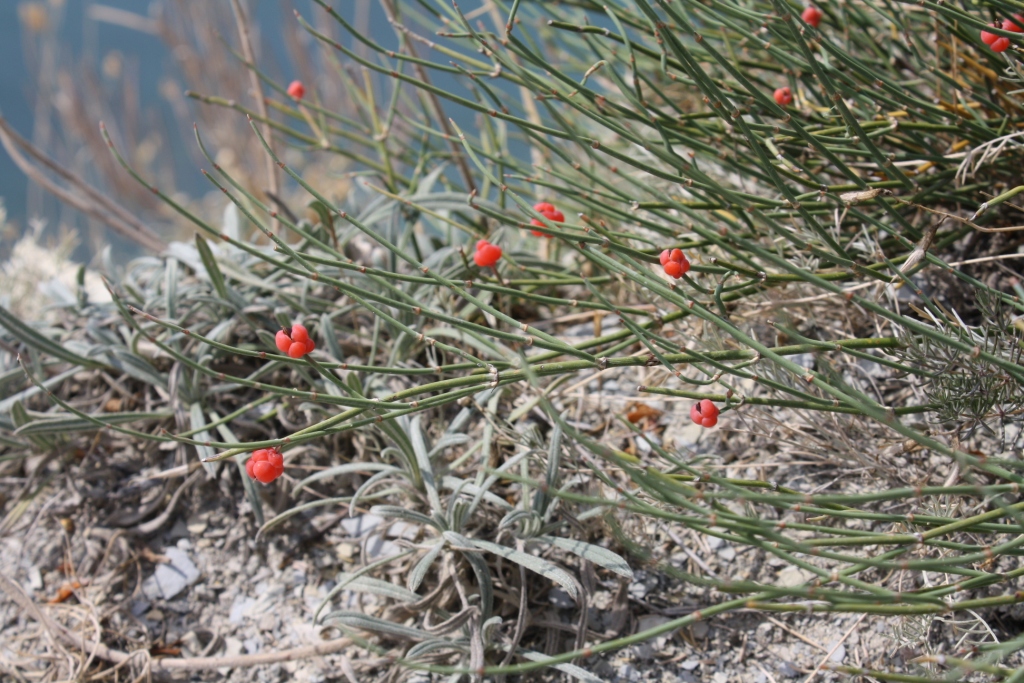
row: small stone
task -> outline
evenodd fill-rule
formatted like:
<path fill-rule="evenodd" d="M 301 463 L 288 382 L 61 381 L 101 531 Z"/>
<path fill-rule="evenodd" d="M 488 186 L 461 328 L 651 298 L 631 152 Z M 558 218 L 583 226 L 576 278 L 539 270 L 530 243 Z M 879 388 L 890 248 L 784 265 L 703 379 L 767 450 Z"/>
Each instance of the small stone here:
<path fill-rule="evenodd" d="M 237 625 L 241 624 L 245 617 L 252 607 L 256 604 L 256 599 L 242 595 L 238 595 L 235 599 L 230 609 L 229 616 L 230 623 Z"/>
<path fill-rule="evenodd" d="M 630 682 L 639 681 L 641 677 L 640 671 L 630 664 L 626 664 L 619 667 L 617 672 L 618 680 Z"/>
<path fill-rule="evenodd" d="M 358 551 L 358 547 L 351 543 L 341 543 L 335 548 L 339 559 L 346 562 L 350 562 L 354 560 L 355 556 Z"/>
<path fill-rule="evenodd" d="M 144 581 L 142 587 L 143 592 L 149 600 L 163 599 L 168 600 L 173 598 L 198 579 L 201 573 L 183 549 L 172 546 L 164 549 L 162 554 L 170 560 L 170 564 L 158 564 L 153 574 Z"/>
<path fill-rule="evenodd" d="M 681 668 L 687 671 L 691 671 L 695 669 L 700 665 L 700 661 L 695 659 L 691 659 L 685 661 L 680 664 Z"/>
<path fill-rule="evenodd" d="M 187 522 L 186 527 L 187 530 L 191 535 L 196 536 L 200 535 L 208 528 L 208 522 L 206 519 L 196 518 L 192 518 Z"/>
<path fill-rule="evenodd" d="M 717 553 L 720 559 L 729 562 L 736 558 L 736 551 L 732 545 L 726 545 L 719 549 Z"/>
<path fill-rule="evenodd" d="M 155 622 L 160 622 L 164 620 L 164 615 L 162 611 L 158 609 L 152 609 L 146 613 L 144 619 Z"/>
<path fill-rule="evenodd" d="M 691 629 L 694 638 L 698 639 L 702 639 L 706 638 L 710 630 L 709 625 L 703 621 L 699 621 L 692 624 Z"/>
<path fill-rule="evenodd" d="M 783 660 L 777 665 L 776 669 L 779 674 L 785 678 L 794 678 L 799 675 L 799 671 L 788 661 Z"/>
<path fill-rule="evenodd" d="M 44 584 L 41 572 L 38 567 L 32 566 L 29 570 L 29 582 L 32 589 L 36 591 L 42 590 L 44 588 Z"/>
<path fill-rule="evenodd" d="M 807 582 L 812 579 L 814 575 L 808 571 L 796 566 L 790 566 L 778 573 L 777 585 L 781 587 L 795 587 Z"/>
<path fill-rule="evenodd" d="M 342 519 L 340 524 L 345 531 L 351 536 L 356 538 L 360 537 L 373 530 L 384 521 L 382 517 L 372 514 L 365 514 L 357 517 Z"/>
<path fill-rule="evenodd" d="M 841 644 L 836 647 L 834 651 L 830 657 L 830 661 L 838 664 L 842 663 L 845 658 L 846 654 L 846 649 L 844 645 Z M 831 651 L 832 647 L 831 645 L 828 649 Z"/>
<path fill-rule="evenodd" d="M 561 609 L 571 609 L 577 604 L 567 592 L 560 588 L 554 588 L 548 592 L 548 601 L 555 607 Z"/>
<path fill-rule="evenodd" d="M 261 616 L 258 623 L 258 627 L 260 631 L 265 632 L 273 631 L 277 624 L 277 617 L 271 613 L 266 613 Z"/>
<path fill-rule="evenodd" d="M 399 554 L 402 550 L 396 543 L 386 540 L 380 535 L 375 535 L 370 538 L 366 544 L 367 555 L 369 559 L 375 560 Z"/>
<path fill-rule="evenodd" d="M 246 639 L 242 642 L 247 653 L 251 654 L 255 654 L 259 652 L 262 647 L 262 643 L 259 639 L 254 637 Z"/>

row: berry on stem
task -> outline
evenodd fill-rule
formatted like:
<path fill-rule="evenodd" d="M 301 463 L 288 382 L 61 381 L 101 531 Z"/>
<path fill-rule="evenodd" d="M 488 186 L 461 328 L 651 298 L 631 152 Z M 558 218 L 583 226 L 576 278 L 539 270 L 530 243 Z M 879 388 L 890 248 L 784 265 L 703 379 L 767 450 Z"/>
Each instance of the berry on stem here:
<path fill-rule="evenodd" d="M 981 31 L 980 36 L 981 40 L 995 52 L 1000 53 L 1008 49 L 1011 43 L 1009 39 L 1005 37 L 985 31 Z M 1020 22 L 1024 25 L 1024 17 L 1015 16 L 1013 20 L 1005 20 L 1002 22 L 993 22 L 990 26 L 1016 32 L 1021 32 L 1021 28 L 1016 22 Z"/>
<path fill-rule="evenodd" d="M 714 427 L 717 423 L 717 418 L 720 412 L 713 402 L 707 398 L 691 406 L 690 416 L 693 422 L 707 428 Z"/>
<path fill-rule="evenodd" d="M 681 278 L 690 268 L 690 264 L 683 253 L 680 249 L 666 249 L 659 255 L 659 259 L 663 267 L 666 274 L 676 279 Z"/>
<path fill-rule="evenodd" d="M 501 247 L 490 243 L 486 240 L 481 239 L 477 242 L 475 251 L 473 258 L 477 266 L 482 267 L 493 267 L 502 256 L 502 251 Z"/>
<path fill-rule="evenodd" d="M 287 354 L 292 358 L 297 359 L 311 352 L 315 349 L 315 343 L 309 338 L 308 331 L 303 325 L 297 323 L 292 326 L 291 333 L 285 330 L 278 331 L 275 337 L 275 344 L 280 351 Z"/>
<path fill-rule="evenodd" d="M 276 447 L 255 450 L 246 464 L 246 470 L 249 477 L 257 480 L 264 484 L 269 484 L 283 474 L 283 456 Z"/>
<path fill-rule="evenodd" d="M 289 85 L 287 89 L 287 94 L 297 101 L 302 100 L 306 92 L 303 83 L 298 80 L 294 80 Z"/>
<path fill-rule="evenodd" d="M 815 28 L 818 27 L 823 16 L 822 12 L 817 8 L 813 6 L 808 6 L 803 11 L 801 15 L 803 21 Z"/>
<path fill-rule="evenodd" d="M 549 220 L 553 222 L 564 222 L 565 219 L 564 214 L 548 202 L 540 202 L 534 205 L 534 210 L 543 215 Z M 550 238 L 553 236 L 537 230 L 532 230 L 531 232 L 534 236 Z M 531 225 L 543 228 L 547 226 L 541 221 L 535 218 L 531 220 Z"/>
<path fill-rule="evenodd" d="M 1024 32 L 1024 15 L 1018 14 L 1009 19 L 1003 20 L 1001 28 L 1004 30 L 1019 33 Z"/>
<path fill-rule="evenodd" d="M 787 106 L 792 103 L 793 99 L 792 93 L 790 87 L 782 87 L 774 90 L 773 96 L 776 102 L 781 106 Z"/>

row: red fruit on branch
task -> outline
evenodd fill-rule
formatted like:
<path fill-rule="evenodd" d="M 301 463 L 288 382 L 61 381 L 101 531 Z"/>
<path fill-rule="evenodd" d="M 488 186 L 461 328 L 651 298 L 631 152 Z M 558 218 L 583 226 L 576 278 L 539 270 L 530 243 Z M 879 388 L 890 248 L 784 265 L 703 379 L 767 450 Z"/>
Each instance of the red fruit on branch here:
<path fill-rule="evenodd" d="M 476 249 L 473 258 L 477 266 L 482 267 L 493 267 L 502 256 L 502 249 L 498 246 L 490 243 L 486 240 L 479 240 L 476 245 Z"/>
<path fill-rule="evenodd" d="M 304 84 L 298 80 L 294 80 L 289 85 L 287 89 L 287 94 L 297 101 L 303 99 L 305 92 Z"/>
<path fill-rule="evenodd" d="M 663 267 L 666 274 L 676 279 L 681 278 L 690 268 L 690 264 L 680 249 L 666 249 L 659 255 L 659 259 Z"/>
<path fill-rule="evenodd" d="M 995 52 L 1000 53 L 1008 49 L 1011 43 L 1009 39 L 1005 37 L 985 31 L 981 31 L 980 36 L 981 40 Z M 1020 21 L 1024 24 L 1024 18 L 1015 16 L 1013 21 L 1009 20 L 1002 22 L 993 22 L 990 26 L 1016 32 L 1020 32 L 1021 30 L 1016 21 Z"/>
<path fill-rule="evenodd" d="M 277 448 L 272 448 L 256 450 L 246 463 L 246 471 L 250 478 L 255 479 L 267 485 L 283 474 L 283 456 Z"/>
<path fill-rule="evenodd" d="M 1024 15 L 1018 14 L 1009 19 L 1003 20 L 1002 25 L 1002 29 L 1008 31 L 1019 33 L 1024 32 Z"/>
<path fill-rule="evenodd" d="M 704 427 L 709 428 L 716 425 L 718 416 L 720 412 L 713 402 L 707 398 L 691 406 L 690 416 L 693 422 Z"/>
<path fill-rule="evenodd" d="M 790 87 L 782 87 L 774 90 L 773 96 L 776 102 L 781 106 L 787 106 L 792 103 L 793 99 L 792 93 Z"/>
<path fill-rule="evenodd" d="M 803 11 L 801 15 L 803 21 L 815 28 L 818 27 L 823 16 L 823 13 L 817 8 L 813 6 L 808 6 Z"/>
<path fill-rule="evenodd" d="M 302 324 L 294 324 L 290 333 L 285 330 L 278 331 L 275 337 L 275 344 L 280 351 L 287 354 L 291 357 L 297 359 L 311 352 L 315 349 L 315 343 L 309 338 L 307 329 Z"/>
<path fill-rule="evenodd" d="M 564 214 L 548 202 L 541 202 L 534 205 L 534 210 L 543 215 L 549 220 L 553 222 L 564 222 L 565 219 Z M 537 230 L 530 231 L 534 236 L 551 238 L 551 235 Z M 537 219 L 531 219 L 531 225 L 544 228 L 545 224 L 541 221 Z"/>

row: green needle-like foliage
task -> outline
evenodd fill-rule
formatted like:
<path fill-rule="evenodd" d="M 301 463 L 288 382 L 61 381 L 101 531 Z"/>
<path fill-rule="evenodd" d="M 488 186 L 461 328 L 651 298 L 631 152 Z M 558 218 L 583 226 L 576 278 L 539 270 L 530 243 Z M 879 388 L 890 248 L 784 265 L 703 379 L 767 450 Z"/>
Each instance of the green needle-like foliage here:
<path fill-rule="evenodd" d="M 395 34 L 385 45 L 357 31 L 325 0 L 314 0 L 346 37 L 333 39 L 310 17 L 295 15 L 326 56 L 353 105 L 344 113 L 290 97 L 256 65 L 246 63 L 272 91 L 269 118 L 215 93 L 191 93 L 206 105 L 236 110 L 316 220 L 290 215 L 220 169 L 197 132 L 210 180 L 250 230 L 223 230 L 156 187 L 150 189 L 200 232 L 195 245 L 129 267 L 112 287 L 113 306 L 79 305 L 80 331 L 39 330 L 0 311 L 7 346 L 29 349 L 23 368 L 33 384 L 2 403 L 3 448 L 49 447 L 72 431 L 104 427 L 131 437 L 195 445 L 208 464 L 261 448 L 338 443 L 358 430 L 379 440 L 378 457 L 339 463 L 298 483 L 295 506 L 265 523 L 264 532 L 320 506 L 375 504 L 374 512 L 421 529 L 405 553 L 345 575 L 337 589 L 371 592 L 405 606 L 395 621 L 343 611 L 328 612 L 328 623 L 408 643 L 397 664 L 442 673 L 503 676 L 551 666 L 586 680 L 586 658 L 737 609 L 878 614 L 916 619 L 978 611 L 1023 602 L 1024 506 L 1019 495 L 1024 466 L 1012 453 L 1024 406 L 1020 283 L 993 266 L 1020 221 L 1024 127 L 1023 33 L 987 28 L 1012 44 L 996 54 L 978 36 L 989 23 L 1024 11 L 1020 2 L 861 1 L 825 4 L 818 28 L 799 18 L 803 7 L 780 0 L 635 0 L 453 4 L 439 0 L 382 0 Z M 636 429 L 642 457 L 596 438 L 570 419 L 574 402 L 557 397 L 565 384 L 613 370 L 627 382 L 639 367 L 654 379 L 637 393 L 716 402 L 723 422 L 772 435 L 802 429 L 864 435 L 847 448 L 880 467 L 879 442 L 897 440 L 954 468 L 950 481 L 823 492 L 728 476 Z M 520 593 L 541 580 L 577 597 L 573 566 L 626 576 L 641 560 L 684 582 L 713 589 L 708 607 L 645 632 L 591 643 L 584 625 L 573 649 L 549 658 L 530 651 L 523 626 L 526 597 L 509 608 L 519 619 L 502 622 L 495 585 L 515 566 Z M 686 573 L 651 553 L 655 542 L 623 533 L 640 522 L 678 525 L 777 557 L 813 577 L 798 587 Z M 167 424 L 168 416 L 82 412 L 47 378 L 66 367 L 113 370 L 195 406 L 192 430 Z M 941 681 L 969 673 L 1024 677 L 1001 664 L 1020 646 L 1015 640 L 927 661 Z M 347 195 L 309 179 L 289 162 L 297 150 L 313 159 L 337 154 L 357 173 Z M 274 351 L 273 333 L 297 319 L 309 325 L 319 350 L 298 361 Z M 238 440 L 233 422 L 260 404 L 296 428 Z M 571 314 L 617 320 L 616 329 L 581 339 L 558 335 L 545 320 Z M 682 279 L 667 278 L 657 261 L 665 248 L 681 248 L 694 265 Z M 561 511 L 603 523 L 606 540 L 576 538 Z M 473 266 L 472 247 L 484 237 L 504 250 L 494 269 Z M 514 422 L 535 409 L 547 416 L 549 436 L 513 430 Z M 372 578 L 373 571 L 410 561 L 406 589 Z M 841 671 L 886 680 L 934 680 L 926 676 L 845 668 Z M 419 608 L 449 627 L 413 628 L 403 621 Z M 930 577 L 909 590 L 883 580 L 894 571 Z M 357 472 L 370 476 L 340 497 L 330 483 Z M 555 202 L 568 218 L 558 223 L 533 208 L 538 201 Z M 451 580 L 462 583 L 446 604 L 436 602 Z M 311 502 L 300 495 L 315 485 L 330 496 Z M 788 107 L 772 97 L 783 86 L 794 94 Z M 40 410 L 40 388 L 58 408 L 45 413 Z M 125 171 L 150 186 L 110 144 Z M 983 257 L 956 262 L 965 245 Z M 168 429 L 150 430 L 143 418 L 165 422 Z M 917 511 L 960 509 L 952 516 Z"/>

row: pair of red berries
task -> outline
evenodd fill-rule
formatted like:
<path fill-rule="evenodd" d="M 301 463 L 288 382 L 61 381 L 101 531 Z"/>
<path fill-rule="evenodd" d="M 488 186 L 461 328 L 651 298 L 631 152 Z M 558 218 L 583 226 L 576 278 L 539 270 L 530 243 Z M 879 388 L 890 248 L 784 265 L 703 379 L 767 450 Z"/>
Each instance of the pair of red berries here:
<path fill-rule="evenodd" d="M 476 244 L 475 250 L 473 258 L 476 265 L 483 268 L 488 267 L 493 267 L 501 257 L 503 253 L 501 247 L 493 244 L 481 238 Z"/>
<path fill-rule="evenodd" d="M 691 406 L 690 416 L 693 422 L 704 427 L 709 428 L 716 425 L 718 416 L 720 412 L 713 402 L 707 398 Z"/>
<path fill-rule="evenodd" d="M 251 479 L 255 479 L 264 484 L 269 484 L 283 474 L 284 469 L 282 453 L 276 448 L 255 450 L 246 464 L 246 472 Z"/>
<path fill-rule="evenodd" d="M 1009 48 L 1011 41 L 1006 37 L 991 33 L 983 30 L 980 34 L 981 40 L 995 52 L 1000 53 Z M 1007 19 L 1000 22 L 994 22 L 989 26 L 1016 33 L 1020 33 L 1024 32 L 1024 15 L 1014 15 L 1013 19 Z"/>
<path fill-rule="evenodd" d="M 287 89 L 287 94 L 297 101 L 303 99 L 305 92 L 304 84 L 298 80 L 294 80 L 289 85 Z"/>
<path fill-rule="evenodd" d="M 312 339 L 309 337 L 307 329 L 301 324 L 294 324 L 291 329 L 291 333 L 283 329 L 277 332 L 275 342 L 278 349 L 292 358 L 298 359 L 311 352 L 315 349 L 315 345 Z"/>
<path fill-rule="evenodd" d="M 679 279 L 690 270 L 690 264 L 680 249 L 667 249 L 660 253 L 659 260 L 664 269 L 665 273 L 674 278 Z"/>
<path fill-rule="evenodd" d="M 565 219 L 564 214 L 548 202 L 540 202 L 533 206 L 534 210 L 541 214 L 551 222 L 564 222 Z M 530 231 L 534 236 L 550 238 L 553 236 L 537 230 Z M 538 219 L 531 219 L 531 225 L 542 228 L 546 227 L 544 223 Z"/>
<path fill-rule="evenodd" d="M 790 87 L 783 87 L 775 90 L 773 96 L 776 103 L 783 107 L 790 105 L 793 101 L 793 96 Z"/>

